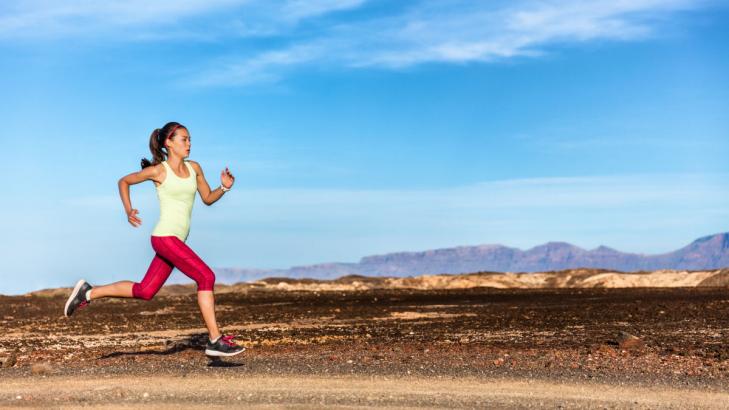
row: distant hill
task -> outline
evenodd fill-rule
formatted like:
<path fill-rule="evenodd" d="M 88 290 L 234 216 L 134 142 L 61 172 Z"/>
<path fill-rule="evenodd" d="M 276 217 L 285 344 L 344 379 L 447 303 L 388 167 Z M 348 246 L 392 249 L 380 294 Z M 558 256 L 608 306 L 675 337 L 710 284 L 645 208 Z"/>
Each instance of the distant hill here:
<path fill-rule="evenodd" d="M 362 257 L 359 263 L 325 263 L 274 270 L 258 269 L 224 268 L 215 269 L 219 283 L 234 283 L 273 277 L 331 279 L 349 275 L 384 276 L 397 277 L 447 273 L 451 274 L 490 271 L 495 272 L 541 272 L 583 268 L 604 269 L 626 272 L 664 270 L 711 270 L 729 267 L 729 232 L 700 238 L 680 249 L 669 253 L 654 255 L 626 253 L 604 246 L 588 250 L 563 242 L 551 242 L 526 250 L 497 245 L 464 246 L 415 252 L 402 252 Z"/>
<path fill-rule="evenodd" d="M 247 293 L 252 291 L 275 292 L 327 292 L 366 291 L 376 289 L 419 289 L 424 290 L 447 289 L 462 289 L 483 287 L 505 289 L 576 288 L 631 288 L 642 287 L 659 288 L 682 287 L 729 287 L 729 269 L 698 271 L 686 271 L 666 270 L 631 272 L 627 273 L 600 269 L 571 269 L 559 271 L 518 273 L 480 272 L 461 274 L 443 274 L 400 277 L 349 275 L 333 279 L 304 279 L 273 277 L 252 281 L 230 284 L 216 283 L 215 288 L 216 293 Z M 176 284 L 163 286 L 158 294 L 163 296 L 178 295 L 195 295 L 197 286 L 189 280 L 185 285 Z M 41 289 L 27 294 L 39 297 L 67 297 L 72 288 Z M 10 297 L 0 295 L 0 303 Z"/>

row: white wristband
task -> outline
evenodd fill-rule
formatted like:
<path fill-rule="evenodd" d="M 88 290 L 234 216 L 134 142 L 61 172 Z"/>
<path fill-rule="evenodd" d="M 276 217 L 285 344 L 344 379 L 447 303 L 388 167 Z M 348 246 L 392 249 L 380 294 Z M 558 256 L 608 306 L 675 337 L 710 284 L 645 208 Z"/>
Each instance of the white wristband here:
<path fill-rule="evenodd" d="M 223 192 L 226 192 L 230 190 L 230 188 L 228 188 L 224 187 L 221 183 L 220 187 Z"/>

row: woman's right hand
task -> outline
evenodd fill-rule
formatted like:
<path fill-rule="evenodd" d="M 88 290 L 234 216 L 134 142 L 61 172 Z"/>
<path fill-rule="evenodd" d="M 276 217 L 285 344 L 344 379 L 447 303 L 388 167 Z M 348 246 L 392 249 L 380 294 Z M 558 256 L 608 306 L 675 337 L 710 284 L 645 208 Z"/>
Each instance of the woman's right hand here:
<path fill-rule="evenodd" d="M 137 209 L 132 209 L 128 212 L 127 213 L 129 222 L 132 226 L 137 227 L 141 224 L 142 220 L 135 215 L 139 213 Z"/>

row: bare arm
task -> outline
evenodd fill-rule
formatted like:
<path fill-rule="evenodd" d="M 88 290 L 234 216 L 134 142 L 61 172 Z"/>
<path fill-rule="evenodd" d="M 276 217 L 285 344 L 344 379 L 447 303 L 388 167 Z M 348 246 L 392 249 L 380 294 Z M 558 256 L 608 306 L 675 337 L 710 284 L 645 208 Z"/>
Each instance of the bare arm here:
<path fill-rule="evenodd" d="M 198 191 L 202 200 L 206 205 L 210 206 L 222 197 L 224 193 L 219 187 L 211 191 L 211 190 L 204 176 L 201 166 L 196 161 L 189 161 L 193 168 L 197 174 L 197 181 Z M 234 177 L 227 168 L 221 172 L 221 184 L 227 188 L 231 188 L 234 182 Z"/>
<path fill-rule="evenodd" d="M 153 166 L 148 166 L 140 171 L 129 174 L 121 178 L 118 183 L 119 191 L 124 208 L 130 224 L 135 227 L 141 225 L 141 219 L 136 216 L 138 210 L 132 208 L 130 197 L 130 191 L 129 186 L 149 180 L 159 181 L 160 177 L 160 165 L 155 165 Z"/>

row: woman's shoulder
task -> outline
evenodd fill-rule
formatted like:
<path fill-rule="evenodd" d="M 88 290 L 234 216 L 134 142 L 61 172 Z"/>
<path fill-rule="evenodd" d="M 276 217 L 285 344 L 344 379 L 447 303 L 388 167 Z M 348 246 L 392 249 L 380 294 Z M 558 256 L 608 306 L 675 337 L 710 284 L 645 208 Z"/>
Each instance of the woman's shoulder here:
<path fill-rule="evenodd" d="M 191 160 L 185 160 L 185 162 L 189 164 L 195 171 L 198 174 L 202 173 L 202 171 L 201 167 L 198 162 Z"/>
<path fill-rule="evenodd" d="M 152 180 L 156 186 L 159 186 L 165 178 L 167 173 L 165 167 L 162 163 L 154 163 L 144 168 L 138 173 L 142 180 Z"/>
<path fill-rule="evenodd" d="M 157 174 L 166 174 L 166 169 L 170 166 L 165 162 L 167 161 L 162 161 L 162 162 L 155 164 L 152 165 L 152 167 Z"/>
<path fill-rule="evenodd" d="M 144 168 L 140 171 L 148 176 L 152 176 L 153 175 L 155 176 L 161 173 L 165 172 L 165 164 L 162 162 L 158 163 L 153 163 Z"/>

